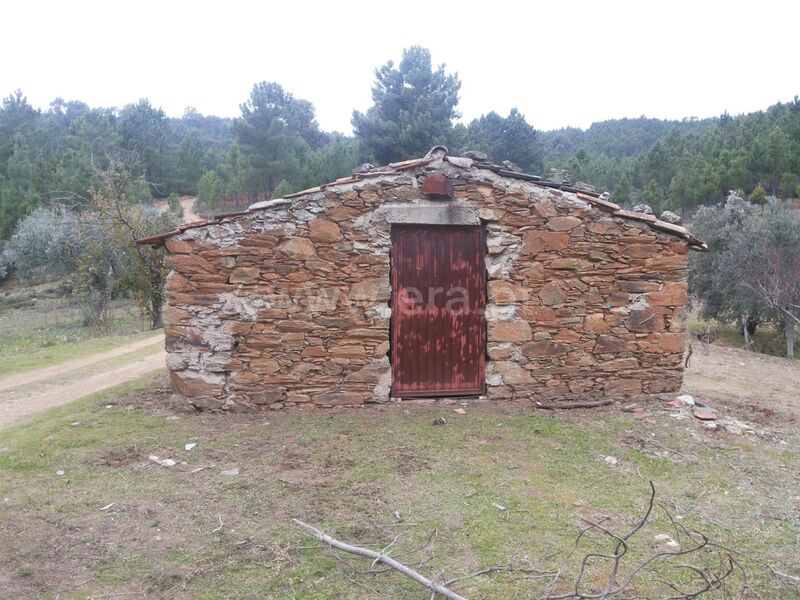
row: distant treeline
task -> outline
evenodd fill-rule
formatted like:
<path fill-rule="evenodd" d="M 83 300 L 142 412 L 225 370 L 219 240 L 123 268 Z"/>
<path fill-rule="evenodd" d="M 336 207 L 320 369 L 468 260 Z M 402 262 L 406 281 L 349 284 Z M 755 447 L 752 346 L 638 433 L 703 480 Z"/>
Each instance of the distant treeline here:
<path fill-rule="evenodd" d="M 700 120 L 666 121 L 645 118 L 613 120 L 594 124 L 587 130 L 563 129 L 542 134 L 547 165 L 568 168 L 575 177 L 611 191 L 616 201 L 624 203 L 642 201 L 658 209 L 665 208 L 675 209 L 719 202 L 727 196 L 729 190 L 740 190 L 759 203 L 768 195 L 784 198 L 797 196 L 800 170 L 800 100 L 796 96 L 792 102 L 775 104 L 764 111 L 733 117 L 725 113 L 719 117 Z"/>
<path fill-rule="evenodd" d="M 725 198 L 729 189 L 740 189 L 757 199 L 769 194 L 784 197 L 796 195 L 800 168 L 800 99 L 749 115 L 675 121 L 642 118 L 604 121 L 588 128 L 538 132 L 516 108 L 506 116 L 491 112 L 466 124 L 457 123 L 460 79 L 433 65 L 428 49 L 413 47 L 406 50 L 397 66 L 391 61 L 376 69 L 372 90 L 374 104 L 365 112 L 353 112 L 354 136 L 321 131 L 311 102 L 295 97 L 276 83 L 256 83 L 237 120 L 202 115 L 190 107 L 181 118 L 169 118 L 145 99 L 121 108 L 91 108 L 82 102 L 55 100 L 46 111 L 35 110 L 19 90 L 4 99 L 0 108 L 0 240 L 10 237 L 17 222 L 38 206 L 89 197 L 99 184 L 97 175 L 114 159 L 135 167 L 149 186 L 144 195 L 157 198 L 178 194 L 198 194 L 202 206 L 211 211 L 233 196 L 262 193 L 276 196 L 338 178 L 365 162 L 380 164 L 422 155 L 436 144 L 446 144 L 453 153 L 479 149 L 495 161 L 510 160 L 527 172 L 549 174 L 551 169 L 571 171 L 572 177 L 612 192 L 616 201 L 627 204 L 643 200 L 658 210 L 712 203 Z"/>

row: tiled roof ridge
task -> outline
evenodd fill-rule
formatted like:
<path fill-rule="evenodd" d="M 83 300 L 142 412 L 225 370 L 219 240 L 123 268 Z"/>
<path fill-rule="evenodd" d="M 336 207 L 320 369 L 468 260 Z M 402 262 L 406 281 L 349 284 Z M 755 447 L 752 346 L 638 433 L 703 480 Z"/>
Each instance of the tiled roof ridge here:
<path fill-rule="evenodd" d="M 478 169 L 491 171 L 501 177 L 524 181 L 530 184 L 575 194 L 579 198 L 612 216 L 647 223 L 650 227 L 682 238 L 688 241 L 691 249 L 702 251 L 709 251 L 706 243 L 692 234 L 684 227 L 661 220 L 650 214 L 625 210 L 619 205 L 601 197 L 601 194 L 568 184 L 547 180 L 537 176 L 510 169 L 505 165 L 499 165 L 488 161 L 464 157 L 448 156 L 445 146 L 436 146 L 424 157 L 397 162 L 382 167 L 362 166 L 370 168 L 355 171 L 349 176 L 340 178 L 332 182 L 285 195 L 281 198 L 254 203 L 245 210 L 219 214 L 204 220 L 180 224 L 174 230 L 137 240 L 138 245 L 162 245 L 167 238 L 182 233 L 188 229 L 197 228 L 220 223 L 225 219 L 244 215 L 258 210 L 291 204 L 292 199 L 323 191 L 328 188 L 354 183 L 375 177 L 397 175 L 411 169 L 425 166 L 440 158 L 459 168 L 467 170 Z"/>

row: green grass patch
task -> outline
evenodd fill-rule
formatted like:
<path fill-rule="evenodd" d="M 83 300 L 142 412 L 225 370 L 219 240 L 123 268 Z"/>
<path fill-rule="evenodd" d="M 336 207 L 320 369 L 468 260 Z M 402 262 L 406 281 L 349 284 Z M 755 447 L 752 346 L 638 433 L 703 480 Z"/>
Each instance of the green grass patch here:
<path fill-rule="evenodd" d="M 392 573 L 370 573 L 369 562 L 332 553 L 294 527 L 290 518 L 300 518 L 348 542 L 380 549 L 396 539 L 391 551 L 430 576 L 454 577 L 496 564 L 529 562 L 545 568 L 554 567 L 586 519 L 600 520 L 619 532 L 629 529 L 646 506 L 649 478 L 657 482 L 658 500 L 683 522 L 744 553 L 752 587 L 764 598 L 794 598 L 796 590 L 763 567 L 762 561 L 794 574 L 797 534 L 791 511 L 793 491 L 783 483 L 798 476 L 798 449 L 770 446 L 755 438 L 705 439 L 698 424 L 678 424 L 663 414 L 642 421 L 609 411 L 557 415 L 489 404 L 467 406 L 467 416 L 455 416 L 447 405 L 335 412 L 216 415 L 167 410 L 168 394 L 149 391 L 165 384 L 151 375 L 133 383 L 42 414 L 24 425 L 0 431 L 0 543 L 9 557 L 0 567 L 18 595 L 81 596 L 144 592 L 155 597 L 229 598 L 238 597 L 339 599 L 420 598 L 424 593 L 407 579 Z M 535 595 L 542 582 L 497 575 L 472 580 L 458 587 L 468 598 L 515 598 Z M 661 513 L 631 549 L 631 557 L 639 560 L 650 553 L 654 534 L 672 531 Z M 658 589 L 652 578 L 643 578 L 636 590 L 644 595 Z M 148 460 L 149 454 L 178 461 L 174 467 L 162 467 Z M 595 535 L 581 552 L 610 548 Z M 688 583 L 687 577 L 665 569 L 656 573 Z M 14 570 L 31 564 L 31 574 L 21 577 Z M 440 415 L 448 419 L 445 427 L 431 424 Z M 198 442 L 191 451 L 183 449 L 188 440 Z M 592 577 L 600 577 L 603 568 L 593 567 Z"/>
<path fill-rule="evenodd" d="M 0 377 L 24 371 L 48 366 L 93 353 L 112 349 L 120 345 L 154 335 L 155 332 L 147 330 L 134 303 L 125 299 L 112 301 L 110 308 L 110 320 L 107 327 L 101 329 L 86 324 L 84 312 L 80 298 L 70 296 L 59 297 L 49 285 L 7 290 L 0 295 Z"/>

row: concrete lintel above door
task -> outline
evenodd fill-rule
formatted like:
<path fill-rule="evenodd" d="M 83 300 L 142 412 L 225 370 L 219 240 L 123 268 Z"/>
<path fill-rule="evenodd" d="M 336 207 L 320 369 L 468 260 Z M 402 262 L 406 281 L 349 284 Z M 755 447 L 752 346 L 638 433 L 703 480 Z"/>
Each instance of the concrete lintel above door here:
<path fill-rule="evenodd" d="M 429 203 L 419 203 L 385 204 L 375 212 L 389 224 L 451 225 L 480 225 L 481 223 L 478 210 L 474 207 L 456 204 L 451 202 L 443 202 Z"/>

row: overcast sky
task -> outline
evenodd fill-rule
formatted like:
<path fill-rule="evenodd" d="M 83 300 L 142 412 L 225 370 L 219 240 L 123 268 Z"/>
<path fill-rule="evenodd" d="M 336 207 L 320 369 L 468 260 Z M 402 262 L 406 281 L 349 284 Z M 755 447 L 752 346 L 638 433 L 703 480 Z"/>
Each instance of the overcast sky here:
<path fill-rule="evenodd" d="M 596 120 L 643 115 L 662 118 L 702 117 L 755 111 L 800 94 L 797 62 L 800 4 L 792 0 L 749 2 L 670 1 L 502 2 L 412 1 L 384 3 L 331 0 L 317 4 L 288 0 L 284 2 L 184 2 L 175 0 L 114 2 L 13 0 L 2 7 L 4 25 L 0 43 L 0 94 L 4 96 L 19 87 L 36 107 L 45 107 L 56 97 L 81 100 L 93 106 L 121 106 L 144 96 L 174 117 L 191 105 L 203 113 L 235 117 L 255 81 L 277 81 L 296 96 L 312 101 L 323 129 L 349 132 L 352 110 L 369 108 L 374 68 L 392 58 L 398 63 L 403 48 L 417 43 L 430 48 L 435 64 L 443 63 L 462 78 L 460 110 L 465 121 L 492 110 L 505 114 L 516 105 L 536 128 L 586 127 Z"/>

